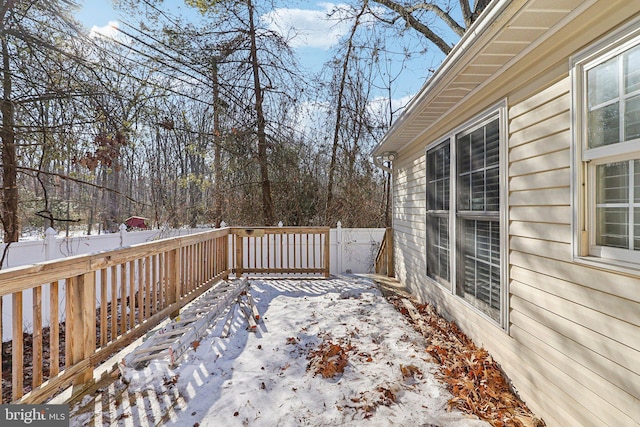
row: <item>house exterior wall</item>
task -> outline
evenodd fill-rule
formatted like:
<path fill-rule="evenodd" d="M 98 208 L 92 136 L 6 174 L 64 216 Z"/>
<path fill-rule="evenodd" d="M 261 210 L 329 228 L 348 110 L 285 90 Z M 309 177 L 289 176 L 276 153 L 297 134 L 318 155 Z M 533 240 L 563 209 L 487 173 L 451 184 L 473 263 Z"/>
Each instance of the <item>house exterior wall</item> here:
<path fill-rule="evenodd" d="M 456 109 L 456 115 L 444 119 L 409 148 L 399 153 L 394 165 L 394 185 L 393 210 L 396 276 L 420 299 L 435 304 L 444 316 L 454 321 L 478 344 L 488 349 L 504 370 L 525 402 L 551 426 L 640 425 L 640 275 L 590 266 L 575 260 L 573 215 L 575 186 L 572 182 L 573 144 L 571 56 L 631 18 L 614 3 L 599 2 L 504 73 L 500 84 L 485 88 Z M 446 133 L 498 102 L 507 99 L 507 140 L 502 149 L 507 151 L 508 201 L 504 204 L 508 214 L 508 246 L 501 249 L 507 251 L 508 329 L 504 329 L 427 277 L 425 248 L 426 148 Z"/>

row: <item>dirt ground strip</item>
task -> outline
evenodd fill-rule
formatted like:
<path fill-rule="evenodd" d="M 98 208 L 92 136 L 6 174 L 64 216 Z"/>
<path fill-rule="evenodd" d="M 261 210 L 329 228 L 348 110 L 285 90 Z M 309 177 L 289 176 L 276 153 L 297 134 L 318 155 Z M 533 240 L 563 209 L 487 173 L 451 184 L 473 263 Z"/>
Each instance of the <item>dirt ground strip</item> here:
<path fill-rule="evenodd" d="M 545 425 L 544 421 L 533 414 L 526 405 L 514 392 L 502 370 L 485 349 L 479 348 L 453 323 L 442 318 L 431 305 L 419 303 L 393 280 L 378 280 L 376 282 L 388 301 L 411 322 L 414 328 L 424 336 L 428 344 L 426 350 L 440 365 L 440 379 L 448 385 L 449 391 L 455 396 L 448 404 L 468 413 L 473 414 L 495 426 L 541 427 Z"/>

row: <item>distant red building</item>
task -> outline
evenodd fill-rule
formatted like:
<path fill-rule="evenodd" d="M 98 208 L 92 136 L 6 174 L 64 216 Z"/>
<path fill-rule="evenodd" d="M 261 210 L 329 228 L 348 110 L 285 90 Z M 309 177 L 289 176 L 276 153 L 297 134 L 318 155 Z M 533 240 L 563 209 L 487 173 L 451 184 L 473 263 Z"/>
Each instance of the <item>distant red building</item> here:
<path fill-rule="evenodd" d="M 125 225 L 129 228 L 147 229 L 148 227 L 146 221 L 150 220 L 147 218 L 135 216 L 131 216 L 125 220 Z"/>

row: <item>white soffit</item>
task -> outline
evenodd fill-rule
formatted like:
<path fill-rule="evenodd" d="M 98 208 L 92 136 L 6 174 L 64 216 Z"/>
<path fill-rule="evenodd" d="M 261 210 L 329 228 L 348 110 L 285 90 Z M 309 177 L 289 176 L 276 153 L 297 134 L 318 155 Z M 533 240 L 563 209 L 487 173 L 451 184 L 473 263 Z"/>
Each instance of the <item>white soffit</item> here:
<path fill-rule="evenodd" d="M 453 110 L 470 94 L 491 82 L 516 61 L 555 32 L 550 30 L 557 29 L 570 18 L 593 4 L 595 0 L 519 0 L 508 1 L 494 0 L 476 23 L 474 23 L 445 60 L 438 70 L 414 98 L 373 151 L 374 155 L 387 151 L 400 151 L 417 139 L 444 116 Z"/>

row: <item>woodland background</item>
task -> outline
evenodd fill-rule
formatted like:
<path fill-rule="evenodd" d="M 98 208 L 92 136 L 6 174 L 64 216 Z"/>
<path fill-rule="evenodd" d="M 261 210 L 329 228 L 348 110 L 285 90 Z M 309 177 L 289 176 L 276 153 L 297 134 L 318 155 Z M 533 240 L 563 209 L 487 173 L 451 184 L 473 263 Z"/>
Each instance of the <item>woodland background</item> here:
<path fill-rule="evenodd" d="M 446 54 L 489 2 L 441 0 L 432 3 L 355 0 L 336 6 L 326 17 L 350 27 L 319 72 L 310 73 L 298 61 L 291 43 L 295 36 L 271 31 L 259 17 L 276 7 L 273 2 L 252 0 L 185 0 L 186 6 L 198 9 L 200 19 L 191 20 L 168 13 L 161 0 L 121 0 L 114 3 L 129 18 L 120 24 L 118 37 L 99 37 L 74 19 L 79 4 L 72 0 L 4 0 L 0 1 L 1 146 L 1 216 L 5 242 L 14 242 L 27 230 L 82 228 L 89 234 L 99 231 L 113 232 L 131 214 L 149 218 L 151 226 L 242 225 L 332 225 L 341 220 L 343 227 L 379 227 L 389 225 L 389 176 L 370 162 L 369 153 L 400 113 L 392 101 L 393 85 L 404 76 L 390 73 L 386 66 L 392 48 L 396 58 L 427 54 L 431 49 Z M 411 40 L 398 51 L 398 43 L 411 34 Z"/>

